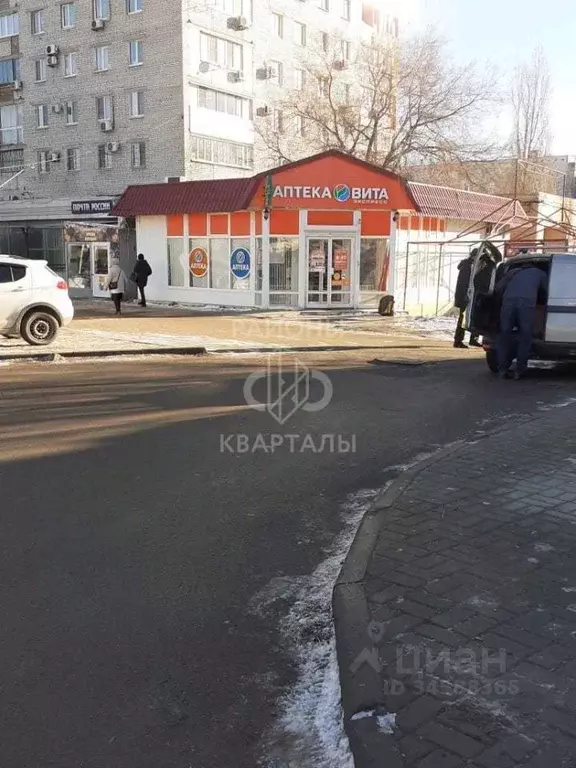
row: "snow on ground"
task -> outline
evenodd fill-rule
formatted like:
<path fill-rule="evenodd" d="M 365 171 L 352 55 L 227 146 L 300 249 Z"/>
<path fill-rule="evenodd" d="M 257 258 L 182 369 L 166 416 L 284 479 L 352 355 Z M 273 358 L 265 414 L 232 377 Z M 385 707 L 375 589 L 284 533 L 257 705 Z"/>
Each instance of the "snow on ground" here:
<path fill-rule="evenodd" d="M 457 321 L 457 317 L 411 317 L 407 316 L 395 318 L 395 324 L 406 329 L 428 336 L 444 339 L 453 339 Z"/>

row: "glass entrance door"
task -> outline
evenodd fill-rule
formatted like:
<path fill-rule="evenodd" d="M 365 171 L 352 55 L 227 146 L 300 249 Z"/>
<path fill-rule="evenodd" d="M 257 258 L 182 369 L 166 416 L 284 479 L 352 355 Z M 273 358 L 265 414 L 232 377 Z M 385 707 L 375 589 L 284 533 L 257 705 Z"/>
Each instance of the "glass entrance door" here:
<path fill-rule="evenodd" d="M 110 265 L 110 246 L 106 243 L 95 243 L 91 245 L 92 257 L 92 289 L 94 297 L 104 297 L 108 296 L 108 292 L 104 288 Z"/>
<path fill-rule="evenodd" d="M 85 298 L 92 295 L 91 284 L 91 250 L 89 244 L 75 243 L 70 243 L 66 245 L 67 267 L 66 275 L 68 282 L 70 295 L 74 298 Z"/>
<path fill-rule="evenodd" d="M 351 292 L 352 276 L 352 254 L 353 242 L 352 238 L 320 237 L 316 238 L 310 237 L 307 241 L 307 267 L 308 271 L 307 288 L 307 306 L 316 307 L 346 307 L 351 305 L 352 296 Z"/>

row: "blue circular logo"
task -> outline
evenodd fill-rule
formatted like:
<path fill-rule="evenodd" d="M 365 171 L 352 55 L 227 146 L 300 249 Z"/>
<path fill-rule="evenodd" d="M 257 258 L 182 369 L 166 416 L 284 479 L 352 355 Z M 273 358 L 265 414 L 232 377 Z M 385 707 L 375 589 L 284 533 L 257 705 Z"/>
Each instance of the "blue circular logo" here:
<path fill-rule="evenodd" d="M 251 259 L 249 250 L 243 247 L 239 247 L 232 251 L 230 262 L 230 268 L 233 275 L 238 279 L 244 279 L 249 277 L 251 268 Z"/>
<path fill-rule="evenodd" d="M 334 188 L 333 193 L 334 199 L 340 202 L 346 202 L 350 199 L 351 195 L 350 187 L 344 184 L 340 184 Z"/>

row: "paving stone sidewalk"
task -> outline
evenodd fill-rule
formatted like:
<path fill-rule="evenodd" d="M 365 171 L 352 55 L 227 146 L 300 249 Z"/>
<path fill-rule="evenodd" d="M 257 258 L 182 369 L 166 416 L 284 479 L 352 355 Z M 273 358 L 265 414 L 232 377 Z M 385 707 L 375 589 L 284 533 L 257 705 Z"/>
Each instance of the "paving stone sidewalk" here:
<path fill-rule="evenodd" d="M 382 523 L 363 583 L 372 623 L 365 627 L 366 649 L 352 664 L 351 676 L 364 686 L 367 673 L 378 678 L 378 699 L 348 725 L 357 765 L 390 768 L 573 768 L 576 764 L 576 407 L 555 410 L 462 448 L 425 468 L 389 510 L 381 510 Z"/>

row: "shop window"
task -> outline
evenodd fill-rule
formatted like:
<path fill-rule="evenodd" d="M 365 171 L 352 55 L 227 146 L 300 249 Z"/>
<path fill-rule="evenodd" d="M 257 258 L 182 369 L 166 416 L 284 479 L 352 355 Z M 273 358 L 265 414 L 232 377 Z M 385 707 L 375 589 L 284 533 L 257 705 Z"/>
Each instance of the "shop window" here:
<path fill-rule="evenodd" d="M 270 293 L 290 293 L 298 291 L 298 272 L 299 250 L 299 242 L 298 238 L 271 237 L 270 240 Z M 279 303 L 291 303 L 286 301 L 282 301 Z"/>
<path fill-rule="evenodd" d="M 235 277 L 230 270 L 231 286 L 234 290 L 249 290 L 251 281 L 249 276 L 241 279 Z M 250 238 L 232 238 L 230 245 L 230 256 L 234 250 L 238 248 L 244 248 L 250 253 Z M 230 269 L 230 260 L 229 262 L 229 271 Z"/>
<path fill-rule="evenodd" d="M 210 239 L 210 264 L 211 288 L 223 290 L 230 288 L 230 280 L 231 276 L 230 269 L 230 244 L 228 238 L 214 239 Z"/>
<path fill-rule="evenodd" d="M 389 255 L 389 240 L 386 238 L 361 238 L 360 263 L 360 291 L 385 291 L 386 287 L 388 275 Z"/>
<path fill-rule="evenodd" d="M 184 238 L 168 238 L 168 282 L 169 286 L 178 287 L 185 287 L 185 282 L 184 255 L 183 251 L 184 247 Z"/>
<path fill-rule="evenodd" d="M 201 288 L 210 288 L 210 260 L 208 266 L 208 271 L 204 277 L 196 277 L 191 273 L 187 261 L 188 277 L 188 284 L 190 287 Z M 203 248 L 209 255 L 209 241 L 205 238 L 190 238 L 189 241 L 188 253 L 185 260 L 187 260 L 191 252 L 198 248 Z"/>

